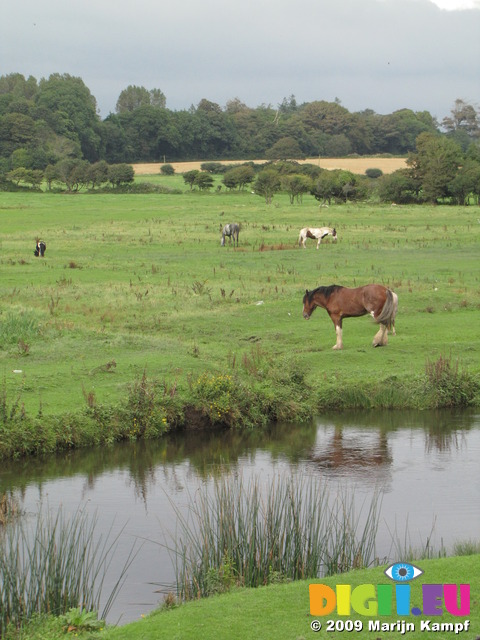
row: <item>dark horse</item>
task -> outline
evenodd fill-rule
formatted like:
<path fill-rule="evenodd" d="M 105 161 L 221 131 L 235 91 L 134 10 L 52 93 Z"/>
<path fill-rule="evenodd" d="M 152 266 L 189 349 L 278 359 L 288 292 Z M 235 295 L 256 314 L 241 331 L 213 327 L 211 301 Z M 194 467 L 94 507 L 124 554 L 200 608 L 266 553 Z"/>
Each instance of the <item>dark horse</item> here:
<path fill-rule="evenodd" d="M 44 257 L 46 249 L 46 243 L 43 241 L 37 240 L 36 245 L 34 252 L 35 257 Z"/>
<path fill-rule="evenodd" d="M 229 223 L 224 226 L 222 232 L 221 246 L 225 246 L 225 238 L 227 235 L 230 239 L 231 244 L 233 237 L 233 243 L 235 247 L 235 238 L 237 247 L 238 245 L 238 241 L 240 226 L 236 223 Z"/>
<path fill-rule="evenodd" d="M 370 284 L 356 288 L 349 288 L 337 285 L 321 286 L 311 291 L 306 291 L 303 300 L 303 317 L 308 320 L 317 306 L 325 309 L 334 323 L 337 339 L 333 349 L 342 349 L 342 324 L 343 318 L 364 316 L 369 313 L 380 327 L 372 342 L 374 347 L 387 345 L 388 329 L 395 335 L 394 319 L 398 308 L 398 296 L 384 285 Z"/>

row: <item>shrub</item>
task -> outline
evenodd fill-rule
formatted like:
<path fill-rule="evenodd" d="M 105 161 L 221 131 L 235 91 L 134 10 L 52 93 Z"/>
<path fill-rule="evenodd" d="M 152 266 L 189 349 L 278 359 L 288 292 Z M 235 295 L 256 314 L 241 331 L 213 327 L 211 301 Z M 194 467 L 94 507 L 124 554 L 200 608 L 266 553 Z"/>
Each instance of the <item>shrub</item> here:
<path fill-rule="evenodd" d="M 366 176 L 372 179 L 376 179 L 382 176 L 383 175 L 383 171 L 381 169 L 377 168 L 368 168 L 365 172 Z"/>
<path fill-rule="evenodd" d="M 163 164 L 160 169 L 161 174 L 166 176 L 170 176 L 175 174 L 175 168 L 170 164 Z"/>

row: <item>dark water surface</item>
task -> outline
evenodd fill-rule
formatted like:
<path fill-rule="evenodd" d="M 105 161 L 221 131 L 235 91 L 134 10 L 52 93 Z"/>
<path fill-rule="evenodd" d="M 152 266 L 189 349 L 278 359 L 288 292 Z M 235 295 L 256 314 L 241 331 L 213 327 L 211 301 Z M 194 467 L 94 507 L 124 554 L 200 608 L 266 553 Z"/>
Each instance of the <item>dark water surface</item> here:
<path fill-rule="evenodd" d="M 211 433 L 199 432 L 180 434 L 157 441 L 126 444 L 4 464 L 0 469 L 0 492 L 7 489 L 14 492 L 27 518 L 33 518 L 42 502 L 55 512 L 61 504 L 66 512 L 74 512 L 80 507 L 97 516 L 99 533 L 120 532 L 115 559 L 116 568 L 122 566 L 136 540 L 138 553 L 128 572 L 128 578 L 111 611 L 110 621 L 124 623 L 136 619 L 161 603 L 175 576 L 170 554 L 162 545 L 175 535 L 176 508 L 185 513 L 194 500 L 197 489 L 211 486 L 215 477 L 233 473 L 247 479 L 260 477 L 267 485 L 275 477 L 292 473 L 321 478 L 330 492 L 342 490 L 353 492 L 359 509 L 370 501 L 376 491 L 381 491 L 382 503 L 376 553 L 395 562 L 395 538 L 416 548 L 424 548 L 428 541 L 437 551 L 443 544 L 450 553 L 456 541 L 480 539 L 480 415 L 479 411 L 443 412 L 383 412 L 338 414 L 320 417 L 308 425 L 276 425 L 262 433 L 233 431 Z M 105 594 L 115 579 L 113 575 L 106 580 Z"/>

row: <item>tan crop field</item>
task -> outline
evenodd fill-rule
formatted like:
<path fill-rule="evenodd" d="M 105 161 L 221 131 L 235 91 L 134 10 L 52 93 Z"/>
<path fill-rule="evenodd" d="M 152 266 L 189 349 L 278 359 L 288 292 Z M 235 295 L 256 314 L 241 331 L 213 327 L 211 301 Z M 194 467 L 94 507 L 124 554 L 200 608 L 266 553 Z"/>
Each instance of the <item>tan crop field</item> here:
<path fill-rule="evenodd" d="M 406 158 L 358 157 L 360 158 L 320 158 L 316 157 L 299 161 L 300 164 L 306 163 L 313 164 L 329 170 L 340 169 L 348 170 L 356 174 L 364 174 L 367 169 L 372 168 L 380 168 L 385 175 L 406 167 Z M 133 164 L 136 175 L 155 175 L 160 173 L 161 163 Z M 183 173 L 195 169 L 200 170 L 201 166 L 205 161 L 198 161 L 194 162 L 188 162 L 170 163 L 174 168 L 176 173 Z M 249 160 L 227 160 L 221 162 L 226 165 L 233 164 L 231 165 L 239 164 L 243 162 L 249 162 Z M 265 163 L 268 160 L 253 160 L 257 164 Z"/>

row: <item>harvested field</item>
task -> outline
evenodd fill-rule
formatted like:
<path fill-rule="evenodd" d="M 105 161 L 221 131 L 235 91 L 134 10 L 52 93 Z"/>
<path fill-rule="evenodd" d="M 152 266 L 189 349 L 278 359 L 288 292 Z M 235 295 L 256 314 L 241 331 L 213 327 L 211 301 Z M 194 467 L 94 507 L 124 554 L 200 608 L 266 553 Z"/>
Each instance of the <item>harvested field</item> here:
<path fill-rule="evenodd" d="M 308 163 L 316 165 L 329 170 L 340 169 L 345 169 L 357 174 L 364 174 L 367 169 L 372 168 L 377 168 L 382 170 L 385 175 L 406 167 L 406 158 L 400 158 L 363 157 L 357 158 L 319 158 L 317 157 L 299 161 L 299 163 Z M 161 163 L 133 164 L 136 175 L 145 175 L 160 174 Z M 190 162 L 170 163 L 174 168 L 176 173 L 183 173 L 195 169 L 200 170 L 201 164 L 206 161 Z M 226 165 L 231 165 L 239 164 L 243 162 L 249 162 L 249 160 L 226 160 L 221 162 Z M 253 160 L 258 164 L 268 162 L 265 160 Z"/>

